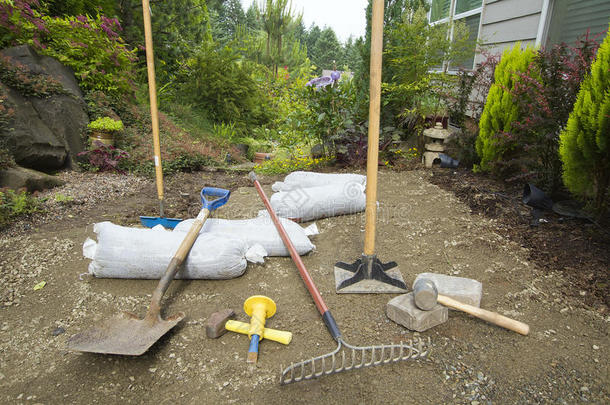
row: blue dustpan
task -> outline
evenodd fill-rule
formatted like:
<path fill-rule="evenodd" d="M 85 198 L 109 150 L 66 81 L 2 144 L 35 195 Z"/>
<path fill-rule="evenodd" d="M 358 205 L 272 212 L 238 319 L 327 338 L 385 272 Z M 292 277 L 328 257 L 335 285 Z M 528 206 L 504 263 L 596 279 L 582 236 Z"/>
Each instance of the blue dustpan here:
<path fill-rule="evenodd" d="M 182 219 L 172 218 L 159 217 L 147 216 L 140 216 L 140 220 L 142 225 L 146 227 L 151 228 L 157 225 L 161 225 L 165 228 L 170 229 L 174 229 L 178 223 L 182 221 Z"/>

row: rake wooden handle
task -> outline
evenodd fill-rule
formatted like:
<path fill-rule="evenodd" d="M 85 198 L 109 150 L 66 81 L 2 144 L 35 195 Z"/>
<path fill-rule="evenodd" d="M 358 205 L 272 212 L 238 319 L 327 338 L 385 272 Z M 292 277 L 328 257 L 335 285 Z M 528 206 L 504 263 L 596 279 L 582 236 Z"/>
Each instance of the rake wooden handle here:
<path fill-rule="evenodd" d="M 518 333 L 524 335 L 528 335 L 529 331 L 529 326 L 526 324 L 521 322 L 504 316 L 494 312 L 470 305 L 462 303 L 449 297 L 439 294 L 437 298 L 438 303 L 448 307 L 462 311 L 478 318 Z"/>

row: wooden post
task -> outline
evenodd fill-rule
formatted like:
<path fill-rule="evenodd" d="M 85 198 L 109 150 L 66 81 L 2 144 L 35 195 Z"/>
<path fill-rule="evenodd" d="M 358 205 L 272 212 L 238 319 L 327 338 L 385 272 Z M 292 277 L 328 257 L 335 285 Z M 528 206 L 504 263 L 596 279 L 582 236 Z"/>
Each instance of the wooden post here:
<path fill-rule="evenodd" d="M 164 191 L 160 149 L 158 111 L 157 102 L 155 72 L 151 21 L 149 0 L 142 0 L 144 27 L 145 34 L 146 56 L 148 76 L 148 81 L 150 104 L 152 127 L 154 151 L 154 156 L 156 180 L 157 192 L 160 205 L 160 216 L 164 217 L 163 208 Z"/>
<path fill-rule="evenodd" d="M 369 118 L 367 165 L 366 204 L 366 211 L 364 255 L 374 255 L 375 249 L 376 203 L 377 197 L 377 179 L 379 144 L 380 112 L 383 36 L 384 0 L 374 0 L 372 8 L 372 26 L 370 72 L 370 95 Z"/>

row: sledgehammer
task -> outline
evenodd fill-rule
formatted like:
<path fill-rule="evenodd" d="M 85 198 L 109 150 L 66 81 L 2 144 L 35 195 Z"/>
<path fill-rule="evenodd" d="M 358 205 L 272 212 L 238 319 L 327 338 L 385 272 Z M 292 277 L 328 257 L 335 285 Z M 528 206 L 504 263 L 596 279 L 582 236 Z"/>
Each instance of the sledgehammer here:
<path fill-rule="evenodd" d="M 413 287 L 414 300 L 417 307 L 423 310 L 431 310 L 437 303 L 451 308 L 465 312 L 471 315 L 497 325 L 516 332 L 523 335 L 528 335 L 530 327 L 526 324 L 509 318 L 499 314 L 470 305 L 462 303 L 444 295 L 438 294 L 437 288 L 433 281 L 422 278 L 417 281 Z"/>

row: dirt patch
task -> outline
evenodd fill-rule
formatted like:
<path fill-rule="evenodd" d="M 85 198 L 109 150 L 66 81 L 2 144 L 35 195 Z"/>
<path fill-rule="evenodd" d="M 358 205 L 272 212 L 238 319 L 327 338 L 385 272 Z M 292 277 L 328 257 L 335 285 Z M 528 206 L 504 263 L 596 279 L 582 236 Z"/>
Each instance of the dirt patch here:
<path fill-rule="evenodd" d="M 563 291 L 566 295 L 577 297 L 587 305 L 606 315 L 610 306 L 610 235 L 607 219 L 600 224 L 593 223 L 587 220 L 562 217 L 552 212 L 545 212 L 543 222 L 535 228 L 530 225 L 532 219 L 531 208 L 522 203 L 522 188 L 518 186 L 511 186 L 465 170 L 455 171 L 439 169 L 434 171 L 430 181 L 455 194 L 460 201 L 468 205 L 473 212 L 494 220 L 501 234 L 528 249 L 529 255 L 528 259 L 542 269 L 549 271 L 559 270 L 569 280 L 570 286 Z"/>
<path fill-rule="evenodd" d="M 67 205 L 45 221 L 8 229 L 2 235 L 1 273 L 3 305 L 0 310 L 0 401 L 8 403 L 181 403 L 222 402 L 335 403 L 374 402 L 397 403 L 499 403 L 580 402 L 609 403 L 608 315 L 587 304 L 588 295 L 566 293 L 574 288 L 564 269 L 538 266 L 531 251 L 503 230 L 507 225 L 474 211 L 455 195 L 434 185 L 430 171 L 388 172 L 380 172 L 377 253 L 383 261 L 396 260 L 407 283 L 411 283 L 418 273 L 429 271 L 475 278 L 483 282 L 483 306 L 531 324 L 531 334 L 526 338 L 452 310 L 448 321 L 419 335 L 432 340 L 432 352 L 427 359 L 341 373 L 313 381 L 281 387 L 277 384 L 280 365 L 328 352 L 335 346 L 289 258 L 269 258 L 264 265 L 250 265 L 242 277 L 224 281 L 175 281 L 168 291 L 164 313 L 186 312 L 188 317 L 142 356 L 135 358 L 70 353 L 65 350 L 67 337 L 125 309 L 143 315 L 156 281 L 95 279 L 84 276 L 89 261 L 82 257 L 81 247 L 93 223 L 107 220 L 135 226 L 139 215 L 157 215 L 154 185 L 149 179 L 120 197 L 111 192 L 93 205 Z M 315 251 L 303 259 L 349 343 L 379 344 L 411 339 L 415 334 L 386 319 L 385 303 L 395 295 L 337 295 L 334 290 L 333 263 L 357 258 L 362 250 L 364 214 L 319 220 Z M 230 333 L 215 341 L 205 338 L 205 321 L 212 312 L 229 307 L 236 311 L 240 320 L 246 319 L 241 308 L 245 299 L 254 294 L 268 295 L 278 303 L 278 313 L 267 323 L 271 327 L 292 331 L 295 337 L 289 347 L 263 340 L 257 367 L 246 366 L 247 337 Z M 221 173 L 193 173 L 167 179 L 168 216 L 188 217 L 202 185 L 224 186 L 233 190 L 230 202 L 217 213 L 222 217 L 248 218 L 264 207 L 244 176 Z M 274 178 L 262 177 L 267 192 Z M 42 280 L 47 285 L 38 291 L 32 288 Z M 79 186 L 95 190 L 95 183 Z"/>

